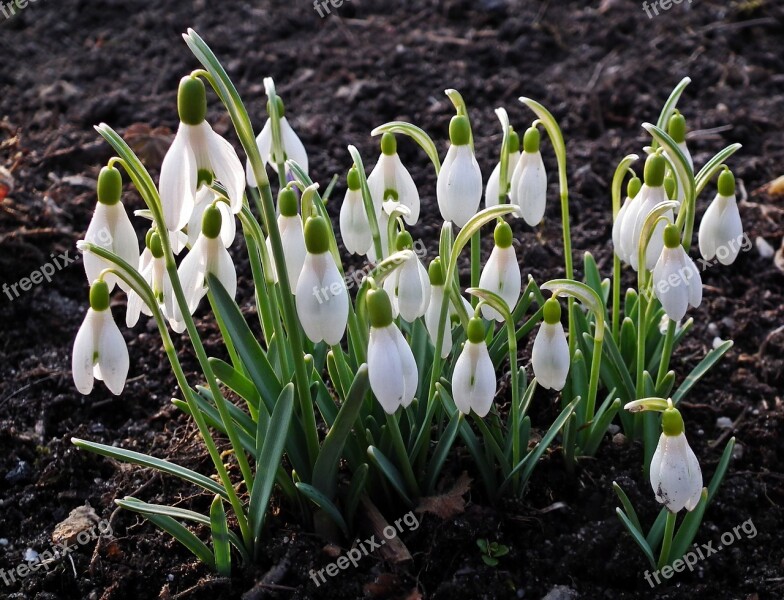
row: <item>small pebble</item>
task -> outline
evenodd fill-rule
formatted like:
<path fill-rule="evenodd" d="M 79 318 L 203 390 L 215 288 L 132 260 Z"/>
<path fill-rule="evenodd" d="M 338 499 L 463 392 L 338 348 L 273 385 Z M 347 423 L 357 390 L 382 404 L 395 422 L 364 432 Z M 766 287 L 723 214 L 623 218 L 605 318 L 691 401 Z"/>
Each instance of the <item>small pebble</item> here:
<path fill-rule="evenodd" d="M 731 329 L 735 327 L 735 322 L 733 318 L 729 317 L 724 317 L 721 321 L 722 324 L 726 327 Z"/>
<path fill-rule="evenodd" d="M 29 562 L 32 561 L 36 561 L 40 558 L 38 552 L 31 548 L 27 548 L 25 551 L 24 556 L 24 560 Z"/>
<path fill-rule="evenodd" d="M 740 460 L 743 456 L 744 452 L 744 446 L 740 443 L 736 441 L 732 454 L 732 458 L 736 460 Z"/>
<path fill-rule="evenodd" d="M 755 240 L 756 247 L 759 253 L 762 258 L 768 259 L 772 258 L 775 252 L 773 246 L 769 243 L 762 237 L 758 236 Z"/>
<path fill-rule="evenodd" d="M 719 417 L 716 422 L 716 427 L 720 429 L 729 429 L 733 427 L 733 422 L 731 418 L 725 417 Z"/>
<path fill-rule="evenodd" d="M 173 582 L 175 578 L 173 574 L 168 574 L 167 577 L 167 581 L 172 582 Z"/>
<path fill-rule="evenodd" d="M 612 441 L 614 445 L 619 446 L 623 446 L 625 445 L 627 440 L 626 436 L 622 433 L 617 433 L 612 437 Z"/>
<path fill-rule="evenodd" d="M 696 433 L 697 433 L 698 436 L 703 436 L 705 433 L 703 429 L 698 429 Z"/>
<path fill-rule="evenodd" d="M 717 348 L 723 344 L 723 340 L 719 337 L 718 336 L 713 338 L 712 345 L 713 349 Z"/>
<path fill-rule="evenodd" d="M 0 546 L 7 546 L 9 543 L 8 539 L 4 538 L 0 538 Z"/>
<path fill-rule="evenodd" d="M 718 326 L 714 323 L 712 322 L 708 324 L 707 329 L 709 335 L 714 337 L 718 336 L 720 332 Z"/>
<path fill-rule="evenodd" d="M 620 426 L 614 423 L 613 423 L 608 426 L 608 427 L 607 431 L 613 436 L 619 432 L 620 430 Z"/>

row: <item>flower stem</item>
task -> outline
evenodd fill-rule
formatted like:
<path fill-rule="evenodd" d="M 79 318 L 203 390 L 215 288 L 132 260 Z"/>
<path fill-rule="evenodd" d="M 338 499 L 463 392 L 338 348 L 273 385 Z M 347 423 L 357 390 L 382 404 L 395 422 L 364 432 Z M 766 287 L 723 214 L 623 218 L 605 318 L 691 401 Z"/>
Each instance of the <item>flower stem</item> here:
<path fill-rule="evenodd" d="M 669 563 L 669 555 L 671 550 L 677 514 L 668 510 L 667 514 L 664 534 L 661 551 L 657 567 L 660 570 Z"/>

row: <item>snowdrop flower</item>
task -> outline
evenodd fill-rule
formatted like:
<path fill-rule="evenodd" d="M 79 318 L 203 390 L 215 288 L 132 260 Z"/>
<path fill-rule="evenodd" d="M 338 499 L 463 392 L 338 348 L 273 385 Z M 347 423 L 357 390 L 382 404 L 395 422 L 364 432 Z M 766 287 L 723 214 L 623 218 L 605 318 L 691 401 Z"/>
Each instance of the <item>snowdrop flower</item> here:
<path fill-rule="evenodd" d="M 341 235 L 344 245 L 350 254 L 365 255 L 372 246 L 373 242 L 368 216 L 365 208 L 361 190 L 361 184 L 358 171 L 355 165 L 348 171 L 347 182 L 347 189 L 341 209 L 339 222 Z"/>
<path fill-rule="evenodd" d="M 201 228 L 203 214 L 207 207 L 215 203 L 221 214 L 222 218 L 220 237 L 223 243 L 226 248 L 230 247 L 234 240 L 236 233 L 236 225 L 233 213 L 230 207 L 226 202 L 220 201 L 217 193 L 208 186 L 203 186 L 196 192 L 194 208 L 188 223 L 188 229 L 187 233 L 188 245 L 193 246 L 198 238 Z"/>
<path fill-rule="evenodd" d="M 544 165 L 540 151 L 540 135 L 537 127 L 529 127 L 524 135 L 523 142 L 523 149 L 513 173 L 511 181 L 510 194 L 511 202 L 518 205 L 521 209 L 523 218 L 529 226 L 536 226 L 541 222 L 544 216 L 546 201 L 547 178 Z"/>
<path fill-rule="evenodd" d="M 308 219 L 305 225 L 304 235 L 307 254 L 296 287 L 296 309 L 305 334 L 314 344 L 323 341 L 330 345 L 338 344 L 342 338 L 347 325 L 349 306 L 348 293 L 345 282 L 338 269 L 333 256 L 329 251 L 328 226 L 323 217 L 316 216 Z"/>
<path fill-rule="evenodd" d="M 474 317 L 469 322 L 467 334 L 468 338 L 455 364 L 452 379 L 452 392 L 455 403 L 460 412 L 468 415 L 472 409 L 478 416 L 485 417 L 490 410 L 497 387 L 497 383 L 495 369 L 490 358 L 485 338 L 485 328 L 481 319 Z"/>
<path fill-rule="evenodd" d="M 629 181 L 627 185 L 627 194 L 624 202 L 616 216 L 612 230 L 612 237 L 615 254 L 626 264 L 630 264 L 630 256 L 623 251 L 621 240 L 622 224 L 631 206 L 639 194 L 642 183 L 638 177 L 634 176 Z"/>
<path fill-rule="evenodd" d="M 367 306 L 370 323 L 370 330 L 367 359 L 369 380 L 372 391 L 387 414 L 393 414 L 399 406 L 407 407 L 413 399 L 418 385 L 418 369 L 411 349 L 393 320 L 391 303 L 387 294 L 382 288 L 367 292 Z"/>
<path fill-rule="evenodd" d="M 498 205 L 500 196 L 500 171 L 501 165 L 499 160 L 490 176 L 486 185 L 485 196 L 485 206 L 486 208 Z M 520 155 L 520 142 L 518 134 L 513 130 L 510 133 L 508 149 L 508 161 L 507 165 L 508 177 L 507 185 L 509 185 L 509 173 L 512 173 L 519 161 Z M 508 188 L 506 197 L 508 197 L 509 190 Z"/>
<path fill-rule="evenodd" d="M 409 209 L 409 213 L 404 217 L 407 225 L 414 225 L 418 221 L 420 210 L 420 200 L 418 191 L 411 176 L 402 163 L 397 153 L 396 139 L 393 133 L 383 133 L 381 141 L 381 154 L 375 166 L 368 177 L 368 186 L 373 201 L 377 216 L 380 216 L 382 203 L 391 197 Z"/>
<path fill-rule="evenodd" d="M 167 303 L 164 298 L 167 289 L 171 290 L 165 264 L 164 252 L 161 239 L 157 231 L 151 230 L 147 237 L 147 244 L 139 262 L 139 273 L 150 286 L 156 299 L 166 313 L 165 307 Z M 128 294 L 126 313 L 126 325 L 130 328 L 135 327 L 141 313 L 152 317 L 152 311 L 137 293 L 132 290 Z"/>
<path fill-rule="evenodd" d="M 707 209 L 700 224 L 698 239 L 700 252 L 704 260 L 712 260 L 715 256 L 721 264 L 728 265 L 734 262 L 740 250 L 743 230 L 735 194 L 735 180 L 733 174 L 728 170 L 724 170 L 718 178 L 718 193 Z"/>
<path fill-rule="evenodd" d="M 622 252 L 629 257 L 629 262 L 634 270 L 639 270 L 639 246 L 641 242 L 642 230 L 645 220 L 655 206 L 668 200 L 664 184 L 666 165 L 666 160 L 659 152 L 648 156 L 646 160 L 644 172 L 644 183 L 639 193 L 630 205 L 621 225 L 621 242 Z M 660 220 L 655 227 L 647 246 L 645 254 L 645 269 L 649 270 L 653 269 L 661 253 L 663 246 L 663 232 L 666 222 Z M 674 217 L 673 213 L 670 209 L 664 215 L 666 220 L 672 221 Z"/>
<path fill-rule="evenodd" d="M 205 120 L 207 108 L 205 86 L 199 77 L 186 76 L 180 82 L 178 94 L 178 108 L 180 123 L 176 136 L 162 163 L 159 186 L 165 222 L 168 230 L 177 232 L 189 222 L 194 206 L 196 191 L 202 183 L 210 184 L 214 178 L 221 182 L 227 190 L 233 213 L 238 213 L 242 206 L 245 177 L 241 162 L 231 144 L 215 132 Z"/>
<path fill-rule="evenodd" d="M 560 321 L 561 313 L 561 308 L 557 298 L 550 298 L 545 303 L 543 310 L 543 321 L 534 342 L 532 352 L 532 367 L 538 383 L 545 389 L 560 390 L 564 387 L 569 370 L 570 362 L 569 348 L 564 330 Z"/>
<path fill-rule="evenodd" d="M 512 230 L 508 223 L 501 221 L 496 227 L 494 233 L 495 245 L 487 262 L 482 270 L 479 282 L 479 287 L 497 294 L 506 302 L 510 311 L 514 310 L 521 292 L 521 276 L 520 269 L 512 242 Z M 485 304 L 481 310 L 484 318 L 490 320 L 503 321 L 503 316 L 495 309 Z"/>
<path fill-rule="evenodd" d="M 684 317 L 688 306 L 698 307 L 702 298 L 702 284 L 699 272 L 695 264 L 682 247 L 678 229 L 675 225 L 670 224 L 665 227 L 663 235 L 664 247 L 653 270 L 652 283 L 655 295 L 661 303 L 668 317 L 674 321 L 679 321 Z"/>
<path fill-rule="evenodd" d="M 112 252 L 132 266 L 139 264 L 140 255 L 136 233 L 121 201 L 122 185 L 121 173 L 115 167 L 107 167 L 102 168 L 98 178 L 97 191 L 98 201 L 92 218 L 85 235 L 85 240 Z M 90 252 L 85 252 L 84 257 L 84 265 L 88 281 L 95 281 L 104 269 L 114 265 Z M 111 291 L 117 283 L 126 293 L 130 289 L 126 283 L 113 274 L 107 274 L 104 280 Z"/>
<path fill-rule="evenodd" d="M 104 280 L 96 280 L 90 288 L 90 306 L 74 341 L 72 360 L 72 372 L 75 385 L 79 392 L 86 395 L 92 391 L 95 378 L 104 381 L 108 389 L 115 395 L 119 395 L 124 388 L 129 368 L 129 359 L 128 350 L 124 339 L 112 316 L 110 308 L 110 287 Z"/>
<path fill-rule="evenodd" d="M 296 293 L 298 280 L 304 264 L 306 255 L 305 241 L 302 220 L 298 212 L 297 196 L 291 188 L 286 187 L 281 190 L 278 197 L 278 203 L 279 215 L 277 221 L 282 243 L 286 267 L 290 288 Z M 271 240 L 267 238 L 266 243 L 269 255 L 272 259 L 273 265 L 272 282 L 278 282 L 277 267 L 272 250 Z"/>
<path fill-rule="evenodd" d="M 665 506 L 669 511 L 676 513 L 684 508 L 691 512 L 699 503 L 703 488 L 703 480 L 699 463 L 684 434 L 684 423 L 679 411 L 673 407 L 670 399 L 669 406 L 662 414 L 662 433 L 650 465 L 650 481 L 657 501 Z"/>
<path fill-rule="evenodd" d="M 188 310 L 191 315 L 195 312 L 201 300 L 206 293 L 206 277 L 208 273 L 213 274 L 221 283 L 232 298 L 236 295 L 237 281 L 235 267 L 228 252 L 220 238 L 222 219 L 220 210 L 213 204 L 206 208 L 203 215 L 201 233 L 193 246 L 178 268 L 178 274 L 183 290 Z M 185 330 L 184 318 L 171 286 L 171 282 L 164 282 L 164 297 L 167 302 L 166 311 L 174 330 L 179 333 Z"/>
<path fill-rule="evenodd" d="M 470 145 L 470 126 L 467 116 L 457 115 L 451 119 L 449 130 L 451 144 L 443 163 L 437 179 L 437 199 L 441 215 L 444 221 L 450 221 L 462 228 L 478 210 L 482 194 L 482 178 L 480 169 Z"/>
<path fill-rule="evenodd" d="M 441 259 L 437 257 L 431 263 L 428 270 L 430 283 L 430 301 L 424 316 L 425 323 L 431 342 L 435 347 L 437 340 L 441 309 L 445 291 L 445 276 Z M 447 321 L 444 331 L 441 349 L 441 357 L 446 358 L 450 353 L 452 346 L 452 339 L 451 328 L 452 322 L 458 319 L 458 312 L 450 301 L 448 306 Z M 467 311 L 471 311 L 472 307 L 465 299 L 460 297 Z"/>
<path fill-rule="evenodd" d="M 281 143 L 284 154 L 282 162 L 290 159 L 296 162 L 307 174 L 309 166 L 307 153 L 302 142 L 292 128 L 285 115 L 285 107 L 282 101 L 278 96 L 277 104 L 280 126 Z M 256 139 L 257 144 L 263 163 L 271 166 L 276 173 L 278 169 L 275 158 L 272 154 L 272 130 L 271 119 L 268 119 Z M 249 160 L 246 165 L 247 183 L 250 187 L 257 187 L 257 183 Z"/>
<path fill-rule="evenodd" d="M 410 233 L 404 231 L 398 235 L 395 248 L 399 251 L 410 249 L 412 254 L 402 265 L 398 267 L 385 279 L 383 287 L 390 297 L 394 316 L 400 315 L 405 321 L 412 322 L 424 315 L 430 303 L 431 292 L 428 272 L 421 263 L 418 256 L 413 252 L 413 240 Z"/>

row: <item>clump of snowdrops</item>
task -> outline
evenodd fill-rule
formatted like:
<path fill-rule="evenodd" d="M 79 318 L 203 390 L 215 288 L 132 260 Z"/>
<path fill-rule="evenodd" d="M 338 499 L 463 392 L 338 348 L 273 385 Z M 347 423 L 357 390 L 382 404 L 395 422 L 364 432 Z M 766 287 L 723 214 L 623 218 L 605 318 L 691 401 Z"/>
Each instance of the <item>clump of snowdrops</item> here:
<path fill-rule="evenodd" d="M 535 118 L 519 135 L 502 107 L 496 110 L 503 136 L 498 162 L 485 183 L 474 152 L 472 127 L 464 100 L 456 90 L 446 90 L 456 112 L 449 125 L 449 148 L 442 163 L 433 139 L 413 124 L 393 121 L 377 128 L 381 153 L 369 176 L 357 148 L 349 145 L 345 195 L 338 210 L 331 183 L 323 194 L 309 176 L 307 154 L 270 79 L 265 79 L 267 120 L 257 138 L 238 92 L 212 51 L 191 29 L 184 40 L 203 67 L 182 78 L 178 93 L 179 130 L 161 165 L 158 185 L 123 139 L 105 123 L 96 128 L 116 152 L 98 176 L 96 211 L 80 247 L 90 285 L 89 310 L 74 342 L 73 375 L 77 390 L 89 395 L 97 377 L 114 394 L 121 394 L 129 371 L 129 354 L 109 305 L 115 287 L 126 293 L 126 326 L 134 328 L 142 314 L 155 320 L 181 393 L 172 403 L 193 418 L 216 472 L 212 477 L 145 454 L 75 438 L 78 447 L 176 476 L 214 495 L 208 514 L 126 498 L 117 503 L 146 517 L 224 575 L 230 573 L 233 558 L 251 562 L 261 546 L 271 493 L 276 485 L 283 501 L 324 536 L 351 538 L 358 509 L 375 503 L 388 513 L 437 492 L 454 445 L 462 443 L 489 498 L 523 494 L 543 453 L 558 439 L 567 469 L 596 452 L 617 416 L 626 434 L 645 443 L 645 468 L 663 513 L 646 536 L 625 493 L 615 486 L 624 508 L 618 514 L 649 559 L 661 544 L 660 563 L 680 556 L 695 535 L 706 506 L 726 471 L 731 441 L 709 488 L 704 490 L 699 464 L 686 440 L 678 403 L 732 343 L 719 344 L 675 389 L 676 375 L 669 367 L 672 352 L 693 323 L 682 319 L 702 298 L 700 275 L 689 254 L 695 218 L 695 199 L 717 173 L 719 193 L 701 222 L 698 245 L 705 259 L 734 260 L 724 249 L 742 233 L 732 175 L 723 163 L 740 145 L 726 147 L 695 175 L 685 138 L 685 118 L 674 108 L 688 79 L 671 94 L 656 125 L 644 124 L 652 138 L 641 181 L 632 169 L 636 154 L 622 159 L 612 183 L 614 261 L 612 279 L 603 279 L 591 254 L 584 254 L 582 280 L 575 276 L 571 246 L 565 145 L 557 121 L 539 102 L 520 98 Z M 517 258 L 511 223 L 518 218 L 533 229 L 544 219 L 549 184 L 540 150 L 544 133 L 557 159 L 565 263 L 563 277 L 538 285 Z M 396 134 L 413 139 L 429 158 L 437 176 L 436 197 L 443 224 L 439 240 L 423 240 L 433 259 L 424 260 L 408 230 L 436 208 L 420 204 L 419 189 L 398 155 Z M 247 318 L 236 301 L 237 273 L 228 249 L 239 237 L 247 250 L 255 294 L 255 315 Z M 246 157 L 245 168 L 233 146 L 214 131 L 206 119 L 209 87 L 227 110 Z M 219 328 L 228 360 L 208 355 L 192 315 L 207 306 Z M 136 226 L 146 226 L 143 251 L 123 202 L 123 171 L 148 206 L 136 214 Z M 180 363 L 172 337 L 186 333 L 201 369 L 202 381 L 189 382 Z M 534 436 L 529 411 L 538 387 L 537 402 L 558 402 L 557 416 Z M 343 251 L 365 257 L 368 265 L 353 295 L 341 258 Z M 534 334 L 530 374 L 519 362 L 518 344 Z M 637 271 L 638 285 L 620 296 L 623 263 Z M 468 248 L 471 280 L 461 279 L 456 265 Z M 212 533 L 209 545 L 182 523 L 200 524 Z M 492 235 L 494 249 L 482 263 L 481 236 Z M 676 514 L 689 511 L 675 536 Z M 631 175 L 623 205 L 620 194 L 627 174 Z"/>

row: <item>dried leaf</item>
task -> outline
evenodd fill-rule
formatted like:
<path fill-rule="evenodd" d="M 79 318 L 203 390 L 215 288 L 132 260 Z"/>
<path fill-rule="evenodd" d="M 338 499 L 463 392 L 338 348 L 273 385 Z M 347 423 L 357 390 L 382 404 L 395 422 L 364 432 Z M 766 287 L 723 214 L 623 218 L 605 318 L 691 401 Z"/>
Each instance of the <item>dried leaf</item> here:
<path fill-rule="evenodd" d="M 65 541 L 71 542 L 76 539 L 79 533 L 93 529 L 100 520 L 92 507 L 87 505 L 80 506 L 70 512 L 69 516 L 55 527 L 52 537 L 52 541 L 56 543 L 61 543 Z"/>
<path fill-rule="evenodd" d="M 772 196 L 776 197 L 780 196 L 784 196 L 784 175 L 779 177 L 768 183 L 768 193 Z"/>
<path fill-rule="evenodd" d="M 465 511 L 465 501 L 463 497 L 470 489 L 471 478 L 464 471 L 450 490 L 441 495 L 421 498 L 418 506 L 415 510 L 419 513 L 428 513 L 433 514 L 444 520 L 448 520 Z"/>

